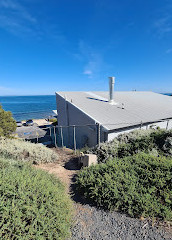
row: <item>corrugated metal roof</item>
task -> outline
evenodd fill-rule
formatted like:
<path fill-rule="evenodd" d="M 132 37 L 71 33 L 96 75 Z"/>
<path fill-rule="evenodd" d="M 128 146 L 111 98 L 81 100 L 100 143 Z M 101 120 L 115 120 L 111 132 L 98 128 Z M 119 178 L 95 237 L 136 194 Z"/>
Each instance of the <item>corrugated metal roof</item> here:
<path fill-rule="evenodd" d="M 109 92 L 56 92 L 60 95 L 66 99 L 73 104 L 87 114 L 100 123 L 109 130 L 121 128 L 135 125 L 140 123 L 153 122 L 158 121 L 164 119 L 172 118 L 172 97 L 156 93 L 150 92 L 140 92 L 134 91 L 130 92 L 114 92 L 114 101 L 118 104 L 114 105 L 109 104 L 108 100 Z M 124 109 L 121 108 L 123 103 Z"/>

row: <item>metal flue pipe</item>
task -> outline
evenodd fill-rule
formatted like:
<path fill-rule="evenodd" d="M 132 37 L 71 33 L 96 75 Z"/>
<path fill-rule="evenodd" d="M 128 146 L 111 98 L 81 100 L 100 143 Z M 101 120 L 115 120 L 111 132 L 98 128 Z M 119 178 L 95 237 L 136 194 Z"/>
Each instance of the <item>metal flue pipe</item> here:
<path fill-rule="evenodd" d="M 114 91 L 115 77 L 109 77 L 109 103 L 113 103 L 114 101 Z"/>

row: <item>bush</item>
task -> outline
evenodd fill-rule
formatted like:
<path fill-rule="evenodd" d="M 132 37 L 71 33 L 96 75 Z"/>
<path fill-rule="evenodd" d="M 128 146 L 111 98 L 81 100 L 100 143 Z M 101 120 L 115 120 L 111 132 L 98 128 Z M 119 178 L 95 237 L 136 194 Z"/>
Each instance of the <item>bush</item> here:
<path fill-rule="evenodd" d="M 52 123 L 55 127 L 58 123 L 57 118 L 56 118 L 49 119 L 49 122 L 53 122 Z"/>
<path fill-rule="evenodd" d="M 66 194 L 62 185 L 56 178 L 51 175 L 40 170 L 33 169 L 33 168 L 25 163 L 18 163 L 13 160 L 11 162 L 0 159 L 0 235 L 0 239 L 19 239 L 23 240 L 52 239 L 65 239 L 69 236 L 69 232 L 71 221 L 71 202 L 69 198 Z"/>
<path fill-rule="evenodd" d="M 170 155 L 172 155 L 172 137 L 167 137 L 165 140 L 165 142 L 163 146 L 163 148 L 164 152 L 165 152 Z"/>
<path fill-rule="evenodd" d="M 166 156 L 172 156 L 172 132 L 170 129 L 169 131 L 160 129 L 158 130 L 151 129 L 147 130 L 136 130 L 132 132 L 119 135 L 119 136 L 110 142 L 103 143 L 100 145 L 86 151 L 88 153 L 95 153 L 98 157 L 98 161 L 101 162 L 106 162 L 109 158 L 109 157 L 113 158 L 115 157 L 122 158 L 126 156 L 131 156 L 140 152 L 144 152 L 152 154 L 157 156 L 160 154 Z"/>
<path fill-rule="evenodd" d="M 133 217 L 145 216 L 157 217 L 163 219 L 172 220 L 172 158 L 158 157 L 143 153 L 134 156 L 126 157 L 122 159 L 117 159 L 109 160 L 105 163 L 99 164 L 84 169 L 78 174 L 76 182 L 78 191 L 87 199 L 93 202 L 96 206 L 111 210 L 117 210 L 128 214 Z"/>
<path fill-rule="evenodd" d="M 28 161 L 35 164 L 43 163 L 54 162 L 58 160 L 58 155 L 52 150 L 42 145 L 33 143 L 27 142 L 23 140 L 16 139 L 0 138 L 0 156 L 2 156 L 12 158 L 18 160 Z"/>
<path fill-rule="evenodd" d="M 16 122 L 12 117 L 12 116 L 11 112 L 3 110 L 1 104 L 0 106 L 0 136 L 2 136 L 9 137 L 14 131 L 15 133 L 16 127 L 17 127 Z"/>

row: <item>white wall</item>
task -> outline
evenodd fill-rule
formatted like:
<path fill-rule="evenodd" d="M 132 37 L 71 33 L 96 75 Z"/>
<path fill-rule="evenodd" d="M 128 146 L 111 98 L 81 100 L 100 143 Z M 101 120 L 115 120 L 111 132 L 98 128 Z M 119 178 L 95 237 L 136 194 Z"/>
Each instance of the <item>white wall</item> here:
<path fill-rule="evenodd" d="M 131 129 L 121 130 L 117 132 L 109 133 L 108 136 L 108 141 L 111 141 L 112 140 L 119 135 L 124 133 L 128 133 L 134 130 L 139 129 L 141 128 L 139 127 L 135 127 Z M 163 129 L 166 129 L 167 125 L 167 121 L 163 121 L 165 122 L 161 122 L 150 124 L 146 126 L 142 126 L 141 130 L 142 129 L 146 129 L 151 127 L 152 125 L 152 128 L 155 128 L 159 127 Z M 168 129 L 172 129 L 172 120 L 169 120 Z"/>

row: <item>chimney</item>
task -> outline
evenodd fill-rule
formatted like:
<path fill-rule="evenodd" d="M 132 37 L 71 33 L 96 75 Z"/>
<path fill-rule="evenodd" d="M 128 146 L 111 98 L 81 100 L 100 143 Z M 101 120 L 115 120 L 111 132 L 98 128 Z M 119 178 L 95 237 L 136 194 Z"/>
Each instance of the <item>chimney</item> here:
<path fill-rule="evenodd" d="M 115 77 L 109 77 L 109 103 L 114 104 L 114 91 Z"/>

